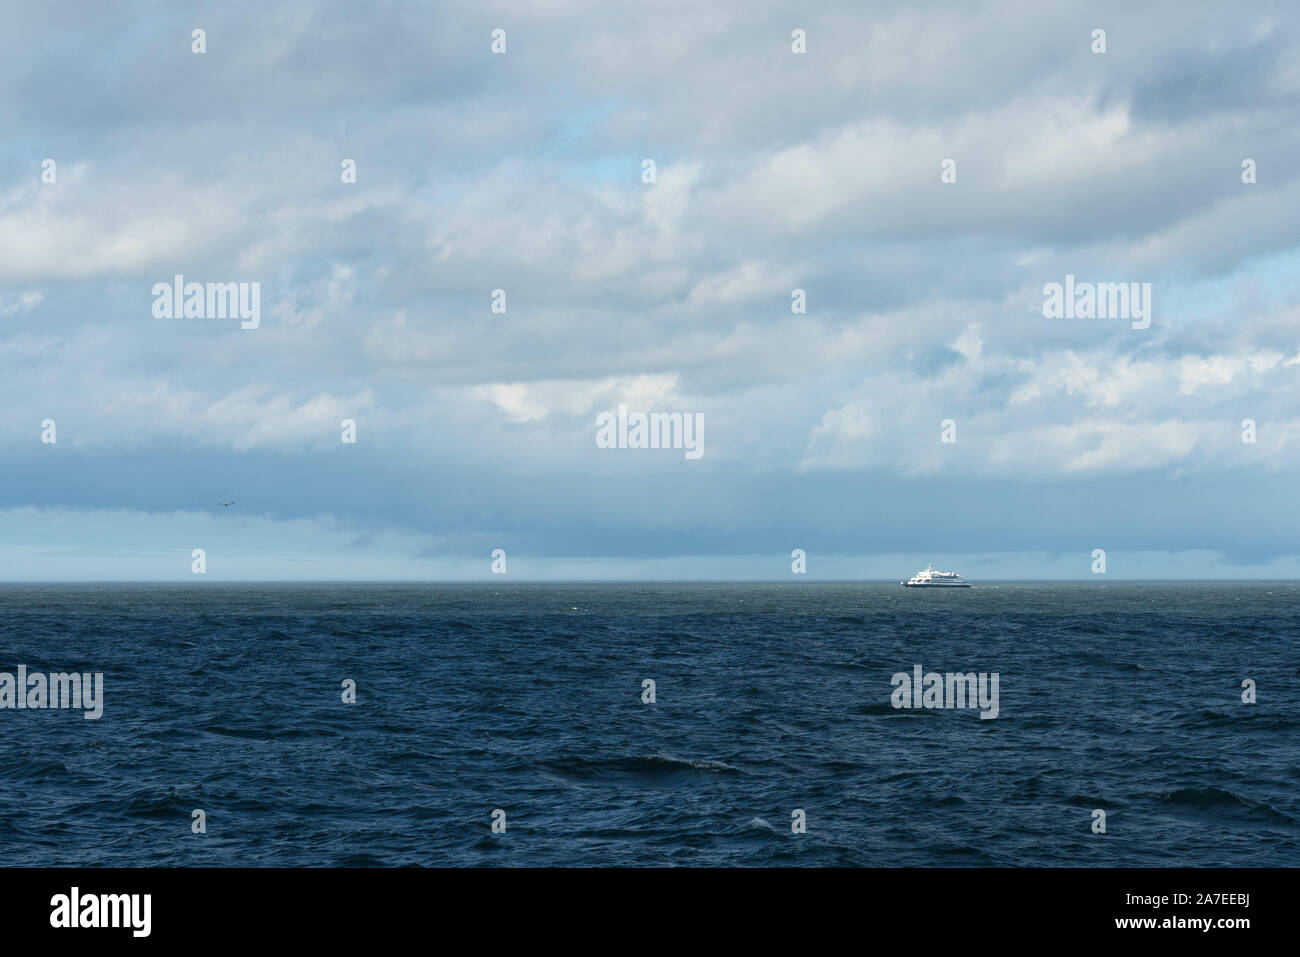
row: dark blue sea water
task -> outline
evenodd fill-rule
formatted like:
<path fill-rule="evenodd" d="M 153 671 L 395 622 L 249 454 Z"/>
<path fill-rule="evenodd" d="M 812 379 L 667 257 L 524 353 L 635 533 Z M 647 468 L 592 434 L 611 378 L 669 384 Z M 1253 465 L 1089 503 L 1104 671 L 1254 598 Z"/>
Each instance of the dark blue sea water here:
<path fill-rule="evenodd" d="M 0 586 L 0 671 L 104 672 L 104 717 L 87 722 L 79 711 L 0 710 L 0 858 L 6 865 L 1300 865 L 1300 586 L 1293 584 L 1008 584 L 934 593 L 884 585 L 798 583 L 730 585 L 406 585 Z M 975 710 L 897 710 L 890 705 L 892 674 L 924 670 L 999 673 L 999 717 L 982 721 Z M 206 810 L 207 834 L 190 833 L 194 808 Z M 1258 704 L 1242 704 L 1242 680 L 1257 682 Z M 1107 811 L 1107 834 L 1091 833 L 1093 809 Z M 356 680 L 358 703 L 342 703 L 341 682 Z M 793 809 L 806 811 L 807 834 L 791 833 Z M 491 834 L 491 813 L 506 810 L 506 834 Z M 657 703 L 641 703 L 644 678 L 657 682 Z"/>

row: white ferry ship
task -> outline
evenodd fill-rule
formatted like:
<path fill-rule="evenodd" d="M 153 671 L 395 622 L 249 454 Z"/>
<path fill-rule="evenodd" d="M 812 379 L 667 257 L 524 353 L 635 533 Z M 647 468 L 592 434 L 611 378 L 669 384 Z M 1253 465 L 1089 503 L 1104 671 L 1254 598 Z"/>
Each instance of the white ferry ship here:
<path fill-rule="evenodd" d="M 932 565 L 928 565 L 909 580 L 899 583 L 907 587 L 954 588 L 968 588 L 972 586 L 955 572 L 945 572 L 935 571 Z"/>

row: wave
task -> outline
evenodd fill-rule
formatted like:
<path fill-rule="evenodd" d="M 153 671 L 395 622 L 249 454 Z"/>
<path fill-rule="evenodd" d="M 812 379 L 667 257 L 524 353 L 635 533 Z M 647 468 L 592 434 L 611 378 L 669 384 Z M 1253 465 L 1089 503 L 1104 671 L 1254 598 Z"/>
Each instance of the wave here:
<path fill-rule="evenodd" d="M 1264 802 L 1243 796 L 1231 791 L 1211 786 L 1196 788 L 1185 788 L 1157 794 L 1157 799 L 1167 807 L 1200 811 L 1243 811 L 1260 816 L 1272 822 L 1291 824 L 1296 822 L 1292 817 Z"/>
<path fill-rule="evenodd" d="M 1227 713 L 1209 709 L 1203 709 L 1185 720 L 1182 726 L 1190 728 L 1231 727 L 1241 730 L 1264 731 L 1275 731 L 1294 730 L 1300 723 L 1297 719 L 1285 715 L 1271 714 L 1261 715 L 1254 709 L 1245 709 L 1237 713 Z"/>
<path fill-rule="evenodd" d="M 1146 671 L 1150 669 L 1139 663 L 1118 660 L 1112 655 L 1106 654 L 1091 650 L 1079 650 L 1068 656 L 1085 664 L 1099 665 L 1122 671 Z"/>
<path fill-rule="evenodd" d="M 182 812 L 187 818 L 195 805 L 193 795 L 188 797 L 182 794 L 180 789 L 174 786 L 162 793 L 148 789 L 138 791 L 125 802 L 122 813 L 128 816 L 168 818 Z"/>
<path fill-rule="evenodd" d="M 684 758 L 663 754 L 609 759 L 569 758 L 547 763 L 544 768 L 562 776 L 591 780 L 638 778 L 651 780 L 664 777 L 695 773 L 712 774 L 724 774 L 737 773 L 740 769 L 721 761 Z"/>
<path fill-rule="evenodd" d="M 42 781 L 67 775 L 69 770 L 63 761 L 56 759 L 34 760 L 23 758 L 18 758 L 0 764 L 0 779 L 7 781 Z"/>
<path fill-rule="evenodd" d="M 236 728 L 213 724 L 200 727 L 197 730 L 223 736 L 261 740 L 288 740 L 324 737 L 338 737 L 339 733 L 322 727 L 310 729 L 295 729 L 273 730 L 264 727 Z"/>

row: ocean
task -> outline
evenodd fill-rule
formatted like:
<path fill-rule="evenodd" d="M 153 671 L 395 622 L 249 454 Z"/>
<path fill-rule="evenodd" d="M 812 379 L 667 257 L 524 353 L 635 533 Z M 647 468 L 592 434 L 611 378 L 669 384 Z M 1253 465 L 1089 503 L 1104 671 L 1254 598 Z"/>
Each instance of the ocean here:
<path fill-rule="evenodd" d="M 88 721 L 78 708 L 0 708 L 0 857 L 7 866 L 1300 866 L 1300 583 L 998 583 L 966 590 L 922 591 L 891 584 L 491 584 L 464 585 L 0 585 L 0 673 L 103 673 L 102 717 Z M 910 675 L 925 672 L 997 675 L 997 717 L 973 707 L 894 707 L 895 675 Z M 355 703 L 344 703 L 346 681 L 355 682 Z"/>

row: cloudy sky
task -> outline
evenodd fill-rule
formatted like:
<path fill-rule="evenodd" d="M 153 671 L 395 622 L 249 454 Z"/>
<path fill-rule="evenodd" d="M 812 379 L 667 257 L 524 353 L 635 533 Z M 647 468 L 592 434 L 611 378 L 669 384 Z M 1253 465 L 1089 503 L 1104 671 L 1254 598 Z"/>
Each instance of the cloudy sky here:
<path fill-rule="evenodd" d="M 191 580 L 191 550 L 206 549 L 208 579 L 490 579 L 490 552 L 505 549 L 510 578 L 791 579 L 791 550 L 806 549 L 809 578 L 904 578 L 929 559 L 975 578 L 1091 578 L 1092 549 L 1106 549 L 1108 577 L 1300 577 L 1300 29 L 1289 3 L 831 3 L 373 2 L 95 2 L 3 3 L 0 68 L 0 580 Z M 596 416 L 618 408 L 704 414 L 704 452 L 596 447 Z M 1083 281 L 1151 283 L 1153 320 L 1044 318 L 1044 286 L 1069 275 Z M 155 317 L 153 285 L 185 281 L 260 283 L 261 321 Z M 341 441 L 343 419 L 356 420 L 356 444 Z M 806 54 L 791 51 L 793 30 L 806 30 Z M 793 289 L 805 290 L 806 313 L 791 311 Z"/>

